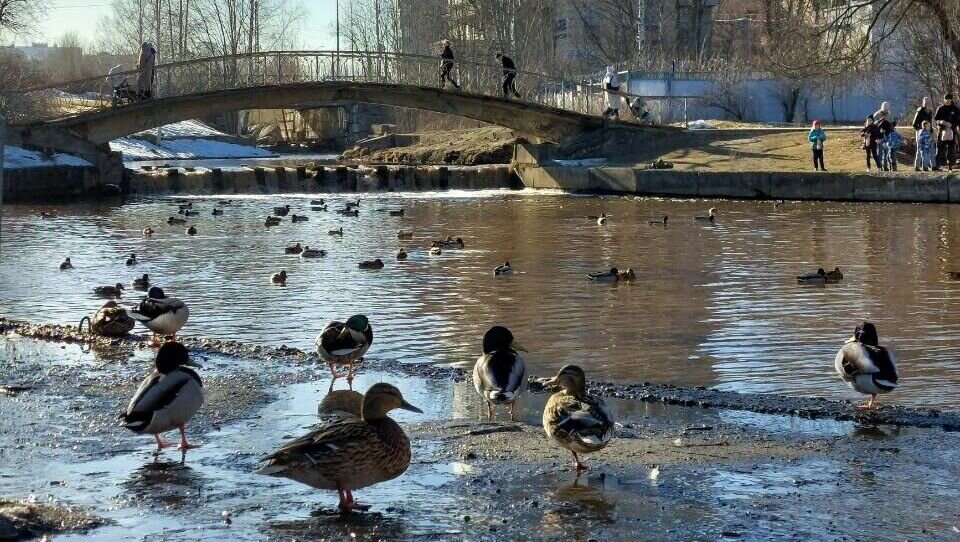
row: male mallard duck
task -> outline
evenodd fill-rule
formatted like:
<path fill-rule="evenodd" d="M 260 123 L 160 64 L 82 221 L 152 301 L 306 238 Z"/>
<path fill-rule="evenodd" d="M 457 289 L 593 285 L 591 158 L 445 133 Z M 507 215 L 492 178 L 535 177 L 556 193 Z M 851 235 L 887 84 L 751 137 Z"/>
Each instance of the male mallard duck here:
<path fill-rule="evenodd" d="M 124 289 L 124 285 L 121 283 L 116 283 L 116 286 L 98 286 L 93 288 L 94 293 L 101 296 L 120 297 L 122 292 Z"/>
<path fill-rule="evenodd" d="M 654 225 L 658 226 L 663 225 L 661 226 L 666 226 L 668 222 L 668 216 L 664 215 L 662 219 L 656 220 L 650 220 L 648 223 L 653 226 Z"/>
<path fill-rule="evenodd" d="M 269 216 L 264 220 L 264 225 L 268 227 L 279 225 L 281 223 L 281 219 L 278 217 Z"/>
<path fill-rule="evenodd" d="M 562 389 L 551 396 L 547 402 L 543 414 L 543 424 L 546 434 L 552 439 L 573 454 L 577 471 L 587 468 L 580 460 L 578 454 L 592 453 L 605 447 L 614 435 L 614 422 L 612 414 L 602 399 L 587 393 L 585 372 L 577 365 L 567 365 L 560 370 L 556 377 L 545 383 L 546 386 L 558 386 Z"/>
<path fill-rule="evenodd" d="M 334 379 L 338 378 L 343 375 L 338 374 L 334 366 L 335 364 L 348 365 L 347 379 L 352 385 L 353 375 L 353 364 L 361 360 L 373 341 L 372 329 L 366 316 L 362 315 L 353 315 L 346 322 L 332 321 L 325 327 L 315 341 L 319 357 L 328 364 Z"/>
<path fill-rule="evenodd" d="M 441 255 L 442 251 L 440 247 L 435 246 L 430 248 L 429 253 L 431 255 Z"/>
<path fill-rule="evenodd" d="M 160 439 L 160 434 L 178 428 L 181 435 L 180 450 L 197 447 L 187 442 L 184 426 L 204 403 L 204 393 L 201 378 L 189 367 L 202 368 L 199 364 L 191 360 L 187 350 L 182 344 L 175 342 L 167 342 L 161 346 L 156 355 L 155 368 L 144 380 L 134 395 L 125 411 L 119 416 L 124 426 L 138 434 L 154 434 L 158 450 L 170 445 Z"/>
<path fill-rule="evenodd" d="M 602 214 L 597 218 L 597 224 L 599 225 L 603 225 L 608 221 L 608 217 L 609 216 L 604 213 L 600 213 Z"/>
<path fill-rule="evenodd" d="M 186 229 L 186 234 L 192 236 L 197 234 L 197 230 L 196 227 L 191 225 L 191 226 Z"/>
<path fill-rule="evenodd" d="M 351 417 L 357 419 L 361 418 L 364 395 L 354 390 L 332 390 L 318 403 L 318 416 L 332 418 L 340 418 Z"/>
<path fill-rule="evenodd" d="M 181 300 L 166 296 L 161 288 L 155 286 L 150 288 L 147 298 L 142 301 L 130 311 L 131 317 L 140 322 L 156 335 L 171 336 L 174 341 L 176 334 L 188 320 L 189 314 L 189 309 Z"/>
<path fill-rule="evenodd" d="M 404 216 L 405 212 L 403 208 L 399 210 L 390 210 L 389 212 L 389 216 Z"/>
<path fill-rule="evenodd" d="M 224 214 L 224 211 L 220 209 L 216 208 L 213 208 L 212 213 L 213 216 L 219 216 Z"/>
<path fill-rule="evenodd" d="M 527 389 L 527 380 L 525 362 L 517 351 L 526 351 L 523 347 L 516 343 L 512 334 L 505 326 L 495 326 L 488 329 L 483 338 L 482 350 L 483 354 L 476 361 L 473 372 L 474 387 L 488 405 L 488 419 L 492 421 L 494 412 L 493 405 L 509 405 L 512 422 L 514 418 L 514 407 L 516 399 Z"/>
<path fill-rule="evenodd" d="M 318 249 L 312 249 L 308 246 L 305 246 L 300 254 L 300 258 L 319 258 L 323 257 L 328 253 L 324 250 Z"/>
<path fill-rule="evenodd" d="M 433 241 L 432 246 L 440 248 L 453 249 L 463 249 L 465 245 L 463 239 L 459 237 L 455 239 L 449 236 L 444 240 Z"/>
<path fill-rule="evenodd" d="M 843 274 L 840 270 L 838 266 L 833 271 L 829 271 L 825 272 L 826 282 L 831 283 L 835 283 L 841 281 L 843 278 Z"/>
<path fill-rule="evenodd" d="M 295 245 L 288 245 L 284 250 L 285 254 L 291 254 L 298 255 L 303 252 L 303 248 L 298 241 Z"/>
<path fill-rule="evenodd" d="M 413 232 L 411 231 L 408 232 L 403 230 L 398 230 L 397 233 L 397 238 L 403 240 L 408 240 L 413 238 Z"/>
<path fill-rule="evenodd" d="M 125 265 L 130 266 L 136 265 L 138 262 L 135 254 L 131 253 L 129 257 L 125 260 Z"/>
<path fill-rule="evenodd" d="M 594 272 L 587 275 L 588 279 L 592 281 L 607 282 L 612 282 L 616 281 L 620 279 L 620 275 L 618 269 L 614 267 L 615 268 L 611 268 L 609 272 Z"/>
<path fill-rule="evenodd" d="M 271 283 L 281 285 L 286 285 L 287 274 L 285 270 L 282 270 L 277 273 L 272 274 L 270 278 Z"/>
<path fill-rule="evenodd" d="M 142 234 L 144 237 L 148 237 L 152 236 L 155 232 L 151 227 L 147 227 L 142 230 Z"/>
<path fill-rule="evenodd" d="M 82 332 L 83 324 L 86 321 L 91 332 L 98 335 L 110 337 L 119 337 L 124 336 L 132 330 L 135 326 L 136 322 L 129 316 L 124 308 L 119 306 L 116 301 L 110 300 L 100 307 L 93 317 L 85 316 L 81 319 L 78 330 Z"/>
<path fill-rule="evenodd" d="M 798 283 L 805 284 L 825 284 L 827 280 L 826 274 L 823 268 L 818 268 L 816 273 L 801 275 L 796 277 Z"/>
<path fill-rule="evenodd" d="M 618 280 L 623 281 L 632 281 L 636 279 L 635 271 L 631 268 L 629 268 L 625 271 L 618 273 Z"/>
<path fill-rule="evenodd" d="M 695 221 L 705 222 L 709 222 L 711 223 L 715 222 L 717 209 L 715 208 L 710 208 L 708 211 L 708 215 L 699 215 L 694 217 Z"/>
<path fill-rule="evenodd" d="M 320 200 L 313 199 L 315 200 L 310 200 L 310 205 L 320 206 L 324 206 L 325 204 L 325 200 L 323 199 L 318 199 Z"/>
<path fill-rule="evenodd" d="M 384 265 L 383 261 L 379 258 L 372 261 L 363 261 L 358 264 L 359 269 L 383 269 Z"/>
<path fill-rule="evenodd" d="M 170 225 L 181 225 L 186 223 L 185 219 L 178 218 L 176 217 L 170 216 L 167 220 L 167 224 Z"/>
<path fill-rule="evenodd" d="M 287 216 L 290 210 L 290 205 L 283 205 L 285 206 L 274 207 L 273 211 L 274 215 L 279 217 L 282 216 Z"/>
<path fill-rule="evenodd" d="M 493 273 L 496 276 L 501 276 L 512 275 L 513 271 L 511 264 L 507 261 L 505 263 L 494 268 Z"/>
<path fill-rule="evenodd" d="M 66 270 L 73 269 L 74 267 L 71 262 L 71 260 L 68 256 L 64 261 L 59 264 L 59 268 L 61 271 Z"/>
<path fill-rule="evenodd" d="M 308 216 L 292 214 L 291 221 L 294 223 L 305 222 L 309 220 Z"/>
<path fill-rule="evenodd" d="M 409 465 L 411 456 L 410 443 L 400 426 L 387 415 L 390 411 L 397 408 L 419 413 L 423 412 L 407 402 L 397 388 L 388 384 L 380 383 L 372 386 L 364 396 L 360 418 L 346 418 L 321 426 L 290 442 L 262 459 L 266 464 L 255 472 L 259 474 L 288 478 L 319 489 L 337 490 L 339 495 L 339 510 L 366 510 L 370 507 L 354 501 L 352 491 L 395 478 L 404 473 Z"/>
<path fill-rule="evenodd" d="M 329 229 L 328 234 L 334 236 L 343 236 L 343 229 L 341 226 L 339 229 L 335 230 L 330 230 Z"/>
<path fill-rule="evenodd" d="M 895 356 L 891 351 L 878 345 L 878 336 L 874 325 L 868 322 L 864 322 L 856 327 L 853 337 L 849 339 L 839 351 L 835 359 L 835 369 L 840 376 L 851 388 L 860 393 L 870 395 L 871 399 L 868 403 L 858 406 L 858 408 L 873 408 L 878 394 L 886 394 L 897 388 L 899 379 Z"/>
<path fill-rule="evenodd" d="M 408 258 L 408 254 L 402 247 L 397 250 L 395 258 L 398 260 L 405 260 Z"/>
<path fill-rule="evenodd" d="M 135 278 L 132 282 L 133 286 L 137 289 L 142 289 L 144 290 L 150 287 L 150 283 L 148 274 L 144 274 L 139 278 Z"/>

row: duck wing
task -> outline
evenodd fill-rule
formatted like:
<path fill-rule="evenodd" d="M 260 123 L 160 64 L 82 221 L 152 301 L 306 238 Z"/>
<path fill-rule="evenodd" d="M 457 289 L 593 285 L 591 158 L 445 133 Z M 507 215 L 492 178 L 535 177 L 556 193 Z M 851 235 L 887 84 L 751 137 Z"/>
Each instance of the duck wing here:
<path fill-rule="evenodd" d="M 328 425 L 319 427 L 302 436 L 287 443 L 277 450 L 259 460 L 266 464 L 256 472 L 260 474 L 275 475 L 290 469 L 296 469 L 301 467 L 326 469 L 333 476 L 337 470 L 350 467 L 358 457 L 385 445 L 376 429 L 370 424 L 360 419 L 343 419 Z"/>
<path fill-rule="evenodd" d="M 181 300 L 174 298 L 155 299 L 147 298 L 142 301 L 130 311 L 130 315 L 135 319 L 142 322 L 150 321 L 166 314 L 175 314 L 179 311 L 185 309 L 186 305 Z"/>
<path fill-rule="evenodd" d="M 367 347 L 372 341 L 372 330 L 368 327 L 364 334 L 366 341 L 362 342 L 355 339 L 351 333 L 343 333 L 346 324 L 342 322 L 335 321 L 328 324 L 316 339 L 315 344 L 323 351 L 334 356 L 345 356 Z"/>
<path fill-rule="evenodd" d="M 145 429 L 150 423 L 154 413 L 167 407 L 174 402 L 183 388 L 192 382 L 195 382 L 202 387 L 202 382 L 198 374 L 188 368 L 181 368 L 166 375 L 162 374 L 155 370 L 145 378 L 131 400 L 127 408 L 121 415 L 125 425 L 129 428 L 136 431 Z"/>
<path fill-rule="evenodd" d="M 589 446 L 603 446 L 612 438 L 614 425 L 612 413 L 601 399 L 588 395 L 577 397 L 561 393 L 555 395 L 548 406 L 549 421 L 559 435 L 567 439 L 575 439 Z"/>

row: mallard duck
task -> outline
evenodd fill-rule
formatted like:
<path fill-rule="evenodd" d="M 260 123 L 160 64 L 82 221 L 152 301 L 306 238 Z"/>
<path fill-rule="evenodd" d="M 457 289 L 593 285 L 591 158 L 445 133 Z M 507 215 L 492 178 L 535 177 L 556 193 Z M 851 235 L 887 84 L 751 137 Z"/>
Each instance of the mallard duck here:
<path fill-rule="evenodd" d="M 196 227 L 191 225 L 191 226 L 186 229 L 186 234 L 192 236 L 197 234 L 197 230 Z"/>
<path fill-rule="evenodd" d="M 357 418 L 361 418 L 364 395 L 354 390 L 332 390 L 318 403 L 318 416 L 332 418 L 343 418 L 348 417 Z"/>
<path fill-rule="evenodd" d="M 166 296 L 161 288 L 154 286 L 149 289 L 147 298 L 142 301 L 130 311 L 131 317 L 140 322 L 156 335 L 169 336 L 175 341 L 176 334 L 188 320 L 189 310 L 185 303 L 178 299 Z"/>
<path fill-rule="evenodd" d="M 611 412 L 602 399 L 587 393 L 585 372 L 577 365 L 567 365 L 560 370 L 558 375 L 544 384 L 549 387 L 558 386 L 562 389 L 555 393 L 548 399 L 543 412 L 543 424 L 546 434 L 552 439 L 573 454 L 576 469 L 581 470 L 586 468 L 577 455 L 595 452 L 605 447 L 614 435 L 614 420 Z"/>
<path fill-rule="evenodd" d="M 857 406 L 861 408 L 874 408 L 877 395 L 889 393 L 897 388 L 899 379 L 895 356 L 890 350 L 878 345 L 878 336 L 875 326 L 868 322 L 864 322 L 856 327 L 854 334 L 837 353 L 835 360 L 835 369 L 842 379 L 857 392 L 871 396 L 870 402 Z"/>
<path fill-rule="evenodd" d="M 625 271 L 618 273 L 618 280 L 623 281 L 632 281 L 636 279 L 635 271 L 631 268 L 629 268 Z"/>
<path fill-rule="evenodd" d="M 777 210 L 782 210 L 785 206 L 785 200 L 781 199 L 780 200 L 776 200 L 774 203 L 774 209 Z"/>
<path fill-rule="evenodd" d="M 328 207 L 324 205 L 325 206 L 312 206 L 310 207 L 311 211 L 321 212 L 325 212 L 328 211 Z"/>
<path fill-rule="evenodd" d="M 300 254 L 300 257 L 309 259 L 312 258 L 320 258 L 324 257 L 328 253 L 324 250 L 318 249 L 312 249 L 308 246 L 305 246 Z"/>
<path fill-rule="evenodd" d="M 302 253 L 303 249 L 299 242 L 298 242 L 293 245 L 288 245 L 284 250 L 285 254 L 291 254 L 298 255 Z"/>
<path fill-rule="evenodd" d="M 187 209 L 191 209 L 192 207 L 192 202 L 188 202 L 180 201 L 178 203 L 178 210 L 182 211 Z"/>
<path fill-rule="evenodd" d="M 66 270 L 73 269 L 74 267 L 71 262 L 71 260 L 68 256 L 64 261 L 59 264 L 59 268 L 61 271 Z"/>
<path fill-rule="evenodd" d="M 826 274 L 823 268 L 818 268 L 817 272 L 809 274 L 797 276 L 797 282 L 803 284 L 825 284 L 827 280 Z"/>
<path fill-rule="evenodd" d="M 404 473 L 409 465 L 411 456 L 410 443 L 400 426 L 387 415 L 390 411 L 397 408 L 419 413 L 423 412 L 407 402 L 397 388 L 388 384 L 380 383 L 372 386 L 364 396 L 360 418 L 346 418 L 321 426 L 286 444 L 260 460 L 266 464 L 255 472 L 259 474 L 288 478 L 319 489 L 336 490 L 339 495 L 339 510 L 366 510 L 370 507 L 354 501 L 352 491 L 395 478 Z"/>
<path fill-rule="evenodd" d="M 359 269 L 383 269 L 384 265 L 383 261 L 379 258 L 372 261 L 363 261 L 358 264 Z"/>
<path fill-rule="evenodd" d="M 144 237 L 148 237 L 152 236 L 155 232 L 151 227 L 147 227 L 142 230 L 142 234 Z"/>
<path fill-rule="evenodd" d="M 125 289 L 123 283 L 117 283 L 113 286 L 98 286 L 93 288 L 94 293 L 101 296 L 117 297 L 121 296 L 123 290 Z"/>
<path fill-rule="evenodd" d="M 224 214 L 224 211 L 220 209 L 216 208 L 213 208 L 212 213 L 213 216 L 219 216 Z"/>
<path fill-rule="evenodd" d="M 360 206 L 360 199 L 358 198 L 357 200 L 353 201 L 347 201 L 345 204 L 346 209 L 357 208 Z"/>
<path fill-rule="evenodd" d="M 156 355 L 155 368 L 144 380 L 134 395 L 125 411 L 119 416 L 124 426 L 138 434 L 151 434 L 155 437 L 158 450 L 171 445 L 160 439 L 160 434 L 175 429 L 179 429 L 181 437 L 179 449 L 184 450 L 197 447 L 188 443 L 185 434 L 185 425 L 204 403 L 204 393 L 201 377 L 189 367 L 202 368 L 199 364 L 191 360 L 187 350 L 182 344 L 175 342 L 167 342 L 161 346 Z"/>
<path fill-rule="evenodd" d="M 502 326 L 493 326 L 483 335 L 482 354 L 475 363 L 473 373 L 474 387 L 488 405 L 488 419 L 492 421 L 494 413 L 494 405 L 509 405 L 511 421 L 515 420 L 514 411 L 515 400 L 527 389 L 527 380 L 525 362 L 517 351 L 527 351 L 516 342 L 510 330 Z"/>
<path fill-rule="evenodd" d="M 694 217 L 694 221 L 704 222 L 708 222 L 712 223 L 715 222 L 717 209 L 715 208 L 710 208 L 708 211 L 708 215 L 699 215 Z"/>
<path fill-rule="evenodd" d="M 592 281 L 609 282 L 613 282 L 619 280 L 620 276 L 618 269 L 614 267 L 615 268 L 611 268 L 609 272 L 594 272 L 587 275 L 588 279 Z"/>
<path fill-rule="evenodd" d="M 398 260 L 405 260 L 408 258 L 408 254 L 402 247 L 397 250 L 395 258 Z"/>
<path fill-rule="evenodd" d="M 349 216 L 358 217 L 359 215 L 359 210 L 343 209 L 339 209 L 341 210 L 337 210 L 337 213 L 344 216 Z"/>
<path fill-rule="evenodd" d="M 647 224 L 654 226 L 652 225 L 658 226 L 663 225 L 661 226 L 666 226 L 668 222 L 668 216 L 664 215 L 662 219 L 656 220 L 650 220 Z"/>
<path fill-rule="evenodd" d="M 496 276 L 504 276 L 513 274 L 513 270 L 511 265 L 509 261 L 494 268 L 493 273 Z"/>
<path fill-rule="evenodd" d="M 319 357 L 328 364 L 334 379 L 342 376 L 335 370 L 335 365 L 348 365 L 347 379 L 352 385 L 353 375 L 353 364 L 361 360 L 372 343 L 373 337 L 372 329 L 366 316 L 362 315 L 353 315 L 346 322 L 332 321 L 325 327 L 315 341 Z"/>
<path fill-rule="evenodd" d="M 270 278 L 271 283 L 281 285 L 286 285 L 287 274 L 285 270 L 282 270 L 277 273 L 272 274 Z"/>
<path fill-rule="evenodd" d="M 609 217 L 604 213 L 600 213 L 602 214 L 598 217 L 597 218 L 597 224 L 599 225 L 603 225 L 607 222 Z"/>
<path fill-rule="evenodd" d="M 437 256 L 442 254 L 442 251 L 440 247 L 435 246 L 430 248 L 429 253 L 430 255 Z"/>
<path fill-rule="evenodd" d="M 320 200 L 313 199 L 315 200 L 310 200 L 310 205 L 320 206 L 324 206 L 326 203 L 324 199 L 318 199 Z"/>
<path fill-rule="evenodd" d="M 465 245 L 463 239 L 459 237 L 455 239 L 449 236 L 444 240 L 438 240 L 433 242 L 432 245 L 434 247 L 450 249 L 463 249 Z"/>
<path fill-rule="evenodd" d="M 308 216 L 292 214 L 291 221 L 294 223 L 305 222 L 309 220 Z"/>
<path fill-rule="evenodd" d="M 330 230 L 329 229 L 328 234 L 332 236 L 343 236 L 343 228 L 341 227 L 338 229 L 334 230 Z"/>
<path fill-rule="evenodd" d="M 149 278 L 148 274 L 144 274 L 139 278 L 135 278 L 132 282 L 134 288 L 139 289 L 145 289 L 149 288 L 150 284 Z"/>
<path fill-rule="evenodd" d="M 216 203 L 219 205 L 224 206 L 232 205 L 232 200 L 218 200 Z"/>
<path fill-rule="evenodd" d="M 403 230 L 398 230 L 397 233 L 397 238 L 403 240 L 408 240 L 413 238 L 413 232 L 411 231 L 408 232 Z"/>
<path fill-rule="evenodd" d="M 130 266 L 136 265 L 138 262 L 135 254 L 131 253 L 129 257 L 125 260 L 125 265 Z"/>
<path fill-rule="evenodd" d="M 279 225 L 281 223 L 281 219 L 277 217 L 269 216 L 264 220 L 264 225 L 268 227 Z"/>
<path fill-rule="evenodd" d="M 181 225 L 186 223 L 186 220 L 181 218 L 173 217 L 175 216 L 170 216 L 167 220 L 167 224 L 170 225 Z"/>
<path fill-rule="evenodd" d="M 196 217 L 200 215 L 199 211 L 194 211 L 189 209 L 184 211 L 184 215 L 187 217 Z"/>
<path fill-rule="evenodd" d="M 404 216 L 405 212 L 403 208 L 399 210 L 390 210 L 389 212 L 389 216 Z"/>
<path fill-rule="evenodd" d="M 826 282 L 831 283 L 835 283 L 841 281 L 843 278 L 843 274 L 840 270 L 838 266 L 833 271 L 829 271 L 825 272 Z"/>
<path fill-rule="evenodd" d="M 283 216 L 287 216 L 290 210 L 290 205 L 285 205 L 283 206 L 274 207 L 273 211 L 274 215 L 279 217 Z"/>
<path fill-rule="evenodd" d="M 39 217 L 42 219 L 48 219 L 57 218 L 57 215 L 53 213 L 44 211 L 39 213 Z"/>
<path fill-rule="evenodd" d="M 136 322 L 132 319 L 124 308 L 119 306 L 116 301 L 110 300 L 101 306 L 92 318 L 86 315 L 82 318 L 78 327 L 79 331 L 83 332 L 83 323 L 86 321 L 91 332 L 98 335 L 110 337 L 119 337 L 124 336 L 130 332 L 135 326 Z"/>

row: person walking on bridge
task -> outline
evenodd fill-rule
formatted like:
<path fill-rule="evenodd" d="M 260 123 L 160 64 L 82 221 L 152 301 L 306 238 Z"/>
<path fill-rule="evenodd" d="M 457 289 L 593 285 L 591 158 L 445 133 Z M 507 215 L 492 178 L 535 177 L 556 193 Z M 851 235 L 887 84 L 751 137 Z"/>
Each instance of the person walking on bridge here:
<path fill-rule="evenodd" d="M 454 87 L 459 90 L 460 86 L 456 80 L 452 76 L 452 72 L 454 65 L 454 54 L 452 50 L 452 45 L 449 39 L 445 39 L 442 41 L 443 47 L 440 57 L 441 57 L 439 74 L 440 82 L 440 88 L 445 88 L 447 80 L 448 81 L 453 84 Z"/>
<path fill-rule="evenodd" d="M 498 52 L 495 57 L 500 61 L 503 72 L 503 76 L 501 88 L 503 97 L 508 99 L 511 94 L 517 98 L 522 98 L 516 87 L 515 82 L 517 74 L 517 69 L 515 63 L 511 58 L 500 52 Z"/>

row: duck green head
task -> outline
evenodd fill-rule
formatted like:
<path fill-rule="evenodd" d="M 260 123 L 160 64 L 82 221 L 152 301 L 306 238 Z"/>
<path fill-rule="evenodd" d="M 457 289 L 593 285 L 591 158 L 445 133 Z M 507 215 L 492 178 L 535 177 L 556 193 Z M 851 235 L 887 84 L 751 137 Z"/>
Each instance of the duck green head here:
<path fill-rule="evenodd" d="M 855 340 L 863 344 L 876 347 L 879 341 L 877 332 L 874 324 L 867 322 L 863 322 L 856 327 L 854 334 Z"/>
<path fill-rule="evenodd" d="M 504 326 L 493 326 L 484 334 L 483 341 L 483 354 L 489 354 L 501 350 L 513 349 L 519 351 L 527 351 L 523 346 L 516 342 L 512 332 Z"/>
<path fill-rule="evenodd" d="M 369 326 L 368 318 L 364 315 L 354 315 L 347 320 L 345 324 L 348 329 L 358 332 L 364 332 Z"/>
<path fill-rule="evenodd" d="M 161 346 L 156 355 L 155 364 L 157 370 L 163 374 L 167 374 L 176 370 L 182 366 L 201 368 L 201 365 L 191 360 L 187 349 L 181 343 L 175 342 L 166 342 Z"/>

